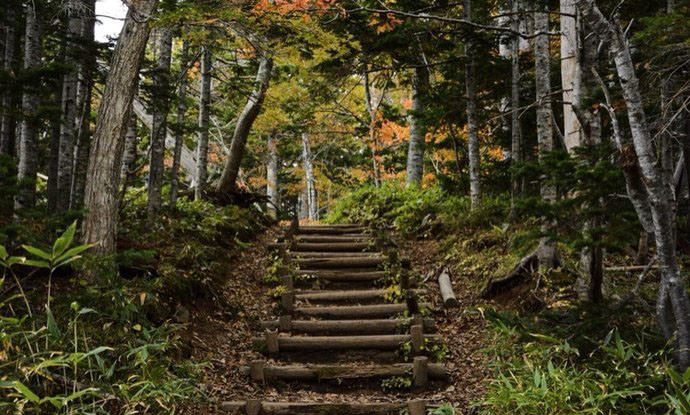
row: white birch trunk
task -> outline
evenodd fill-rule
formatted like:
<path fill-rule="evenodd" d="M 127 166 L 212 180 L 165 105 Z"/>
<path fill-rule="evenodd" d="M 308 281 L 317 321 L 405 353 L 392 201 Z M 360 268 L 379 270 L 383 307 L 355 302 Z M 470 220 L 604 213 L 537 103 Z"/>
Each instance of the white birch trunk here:
<path fill-rule="evenodd" d="M 318 196 L 315 184 L 311 147 L 308 133 L 304 132 L 302 134 L 303 158 L 305 174 L 306 191 L 308 211 L 308 218 L 311 220 L 319 220 Z"/>
<path fill-rule="evenodd" d="M 3 91 L 0 120 L 0 154 L 10 155 L 14 153 L 13 135 L 14 125 L 14 120 L 10 111 L 14 100 L 12 94 L 8 91 Z M 15 4 L 6 9 L 7 23 L 5 31 L 3 66 L 4 71 L 9 74 L 14 67 L 16 58 L 15 53 L 16 32 L 15 27 L 19 6 Z"/>
<path fill-rule="evenodd" d="M 211 52 L 209 46 L 204 46 L 202 51 L 201 66 L 201 78 L 199 108 L 197 151 L 196 155 L 197 163 L 196 176 L 195 197 L 196 201 L 202 199 L 206 186 L 208 171 L 208 150 L 209 124 L 211 93 Z"/>
<path fill-rule="evenodd" d="M 23 116 L 20 133 L 20 147 L 18 169 L 19 191 L 15 199 L 15 209 L 29 208 L 35 206 L 36 190 L 36 181 L 38 165 L 38 128 L 40 121 L 38 117 L 38 108 L 41 100 L 37 94 L 36 87 L 32 85 L 25 85 L 22 100 L 22 108 Z M 36 5 L 30 5 L 26 11 L 24 62 L 24 71 L 29 72 L 34 71 L 41 66 L 42 56 L 42 44 L 41 40 L 42 32 L 40 11 Z"/>
<path fill-rule="evenodd" d="M 170 203 L 171 208 L 175 206 L 177 200 L 179 185 L 179 176 L 182 153 L 184 136 L 186 128 L 185 118 L 186 110 L 187 82 L 187 75 L 185 72 L 179 82 L 177 104 L 176 125 L 174 137 L 173 154 L 173 158 L 171 170 Z M 189 44 L 187 40 L 183 41 L 181 56 L 181 67 L 184 68 L 188 65 L 188 59 Z"/>
<path fill-rule="evenodd" d="M 466 107 L 468 134 L 468 148 L 470 189 L 471 209 L 478 209 L 481 197 L 480 174 L 480 157 L 477 118 L 476 85 L 475 84 L 475 52 L 472 39 L 467 39 L 466 52 L 468 61 L 465 68 L 466 74 L 466 82 L 465 80 L 467 102 Z M 471 0 L 464 0 L 464 16 L 466 20 L 471 21 L 472 17 Z"/>
<path fill-rule="evenodd" d="M 169 109 L 171 52 L 173 33 L 170 27 L 159 28 L 156 50 L 158 54 L 153 83 L 154 87 L 152 105 L 153 122 L 151 136 L 148 187 L 148 202 L 147 207 L 148 219 L 152 224 L 157 218 L 162 205 L 162 189 L 164 178 L 164 170 L 165 142 L 167 130 L 167 117 Z"/>
<path fill-rule="evenodd" d="M 73 175 L 74 158 L 77 135 L 77 120 L 78 116 L 77 107 L 77 98 L 79 62 L 75 55 L 81 48 L 82 17 L 83 7 L 81 0 L 69 0 L 68 4 L 67 51 L 65 63 L 70 66 L 69 72 L 63 76 L 62 107 L 62 118 L 58 164 L 57 195 L 57 211 L 64 211 L 69 209 Z"/>
<path fill-rule="evenodd" d="M 278 177 L 279 164 L 278 141 L 274 133 L 268 134 L 267 145 L 268 154 L 267 167 L 267 193 L 269 200 L 267 207 L 269 214 L 272 218 L 277 219 L 278 215 L 278 207 L 280 202 L 278 186 L 279 186 Z"/>
<path fill-rule="evenodd" d="M 553 151 L 553 133 L 550 78 L 550 55 L 548 34 L 537 35 L 534 41 L 535 69 L 536 96 L 537 106 L 537 135 L 539 156 L 540 160 L 549 152 Z M 542 218 L 541 230 L 545 235 L 540 240 L 538 252 L 540 268 L 548 269 L 557 266 L 558 260 L 555 244 L 548 234 L 552 232 L 554 227 L 552 221 L 547 218 Z M 534 14 L 534 32 L 548 32 L 548 13 L 545 1 L 540 1 L 535 6 L 537 10 Z M 546 183 L 542 180 L 540 184 L 540 191 L 542 199 L 548 203 L 553 203 L 556 198 L 556 190 L 554 186 Z"/>
<path fill-rule="evenodd" d="M 514 34 L 511 40 L 511 167 L 514 169 L 511 173 L 511 205 L 510 218 L 514 220 L 516 215 L 515 206 L 515 200 L 520 193 L 520 182 L 514 170 L 522 160 L 522 139 L 519 113 L 520 103 L 520 37 Z M 517 34 L 520 30 L 520 22 L 518 14 L 520 9 L 520 4 L 519 0 L 512 0 L 511 5 L 512 16 L 511 19 L 511 29 Z"/>
<path fill-rule="evenodd" d="M 423 102 L 428 86 L 429 81 L 427 68 L 423 67 L 415 68 L 412 81 L 412 113 L 408 116 L 410 128 L 408 151 L 406 170 L 406 182 L 407 186 L 414 185 L 421 185 L 423 173 L 426 129 L 421 118 L 424 108 Z"/>
<path fill-rule="evenodd" d="M 613 56 L 627 110 L 627 115 L 634 148 L 630 155 L 637 157 L 649 198 L 654 228 L 654 233 L 661 276 L 660 294 L 657 303 L 657 316 L 662 327 L 673 327 L 673 333 L 663 329 L 665 336 L 675 335 L 677 363 L 683 371 L 690 365 L 690 300 L 686 291 L 686 284 L 681 275 L 676 256 L 675 235 L 673 223 L 673 207 L 669 204 L 672 198 L 670 186 L 664 182 L 664 174 L 656 163 L 656 157 L 633 63 L 627 42 L 620 27 L 609 22 L 595 5 L 593 0 L 576 0 L 578 9 L 587 23 L 601 39 L 608 42 Z"/>

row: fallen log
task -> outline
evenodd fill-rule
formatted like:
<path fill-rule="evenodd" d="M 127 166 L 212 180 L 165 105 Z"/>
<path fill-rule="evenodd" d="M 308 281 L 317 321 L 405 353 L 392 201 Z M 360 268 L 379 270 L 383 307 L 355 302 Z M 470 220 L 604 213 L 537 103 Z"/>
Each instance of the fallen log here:
<path fill-rule="evenodd" d="M 349 350 L 366 349 L 389 350 L 397 350 L 402 344 L 410 341 L 412 337 L 408 334 L 397 334 L 393 335 L 376 335 L 354 336 L 277 336 L 277 348 L 274 352 L 308 351 L 331 350 Z M 256 337 L 252 339 L 253 343 L 258 350 L 271 352 L 271 349 L 267 343 L 266 337 Z M 439 336 L 435 335 L 425 335 L 425 340 L 435 342 L 439 342 Z"/>
<path fill-rule="evenodd" d="M 649 268 L 648 265 L 634 265 L 632 266 L 620 266 L 606 267 L 604 271 L 611 272 L 640 272 L 646 270 L 657 269 L 660 267 L 657 265 L 653 265 Z"/>
<path fill-rule="evenodd" d="M 362 335 L 371 334 L 394 334 L 406 331 L 413 322 L 413 318 L 401 318 L 397 319 L 380 319 L 358 320 L 328 320 L 324 321 L 314 320 L 291 320 L 284 331 L 294 333 L 316 335 L 346 335 L 358 334 Z M 280 320 L 273 320 L 260 322 L 262 329 L 273 330 L 280 329 Z M 434 319 L 423 319 L 424 332 L 431 333 L 435 331 Z"/>
<path fill-rule="evenodd" d="M 354 319 L 365 318 L 388 317 L 394 316 L 403 312 L 408 311 L 408 304 L 377 304 L 375 305 L 341 306 L 319 307 L 299 307 L 295 308 L 295 313 L 307 316 L 328 319 Z M 429 303 L 422 303 L 419 307 L 430 307 Z"/>
<path fill-rule="evenodd" d="M 488 298 L 494 296 L 499 292 L 504 291 L 515 286 L 521 282 L 538 267 L 538 255 L 536 249 L 534 252 L 522 258 L 510 274 L 504 277 L 490 280 L 482 291 L 481 296 L 483 298 Z"/>
<path fill-rule="evenodd" d="M 398 402 L 362 403 L 358 402 L 346 403 L 305 403 L 283 402 L 260 402 L 259 409 L 262 414 L 273 415 L 341 415 L 345 414 L 352 415 L 388 415 L 397 414 L 408 407 L 408 403 Z M 221 404 L 221 408 L 226 411 L 230 411 L 239 414 L 257 415 L 248 413 L 248 408 L 247 401 L 228 401 Z M 410 415 L 416 415 L 420 412 L 410 412 Z"/>
<path fill-rule="evenodd" d="M 273 380 L 294 381 L 312 381 L 354 379 L 366 379 L 396 376 L 411 376 L 413 372 L 413 363 L 352 365 L 342 364 L 314 364 L 277 366 L 268 364 L 264 361 L 252 362 L 252 366 L 244 366 L 240 368 L 240 373 L 250 376 L 252 380 L 256 382 Z M 448 376 L 443 364 L 433 363 L 427 365 L 429 379 L 436 380 L 446 380 Z"/>
<path fill-rule="evenodd" d="M 445 308 L 451 308 L 459 306 L 459 303 L 454 293 L 449 274 L 445 269 L 439 276 L 438 280 L 440 291 L 443 301 Z"/>

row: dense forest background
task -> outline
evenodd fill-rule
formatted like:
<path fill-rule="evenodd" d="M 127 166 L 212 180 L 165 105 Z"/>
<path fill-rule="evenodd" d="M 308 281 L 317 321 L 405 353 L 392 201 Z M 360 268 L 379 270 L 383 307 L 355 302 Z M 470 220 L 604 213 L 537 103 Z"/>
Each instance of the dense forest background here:
<path fill-rule="evenodd" d="M 186 404 L 214 399 L 199 383 L 207 364 L 193 356 L 185 331 L 197 301 L 213 302 L 229 320 L 243 319 L 243 299 L 224 295 L 227 273 L 274 224 L 284 220 L 354 222 L 394 231 L 409 244 L 432 240 L 434 270 L 449 269 L 467 295 L 466 313 L 481 317 L 486 371 L 482 393 L 459 413 L 660 413 L 690 414 L 690 299 L 687 292 L 690 164 L 690 3 L 685 0 L 535 0 L 391 1 L 279 0 L 130 0 L 121 35 L 107 43 L 95 41 L 95 0 L 4 0 L 0 20 L 0 409 L 9 413 L 182 413 Z"/>

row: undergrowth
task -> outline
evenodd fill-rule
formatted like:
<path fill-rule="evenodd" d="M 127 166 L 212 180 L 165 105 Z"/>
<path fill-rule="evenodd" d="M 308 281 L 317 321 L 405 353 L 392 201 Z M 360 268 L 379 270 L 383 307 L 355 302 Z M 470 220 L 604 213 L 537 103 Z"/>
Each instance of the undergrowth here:
<path fill-rule="evenodd" d="M 217 289 L 222 281 L 225 263 L 223 259 L 247 246 L 250 238 L 265 225 L 263 216 L 258 212 L 233 206 L 219 207 L 207 202 L 180 199 L 175 209 L 164 212 L 159 222 L 150 225 L 145 219 L 145 197 L 135 189 L 127 195 L 122 213 L 117 255 L 113 258 L 121 271 L 115 274 L 103 265 L 105 258 L 81 257 L 90 247 L 75 243 L 76 226 L 72 224 L 53 244 L 33 243 L 50 236 L 35 235 L 30 245 L 20 247 L 23 241 L 15 240 L 0 246 L 0 404 L 0 413 L 17 414 L 175 414 L 182 404 L 192 400 L 205 399 L 199 387 L 203 362 L 191 360 L 189 347 L 181 336 L 185 321 L 180 321 L 176 312 L 199 298 L 222 299 Z M 80 270 L 101 270 L 95 280 L 85 280 Z M 217 307 L 232 306 L 218 302 Z"/>

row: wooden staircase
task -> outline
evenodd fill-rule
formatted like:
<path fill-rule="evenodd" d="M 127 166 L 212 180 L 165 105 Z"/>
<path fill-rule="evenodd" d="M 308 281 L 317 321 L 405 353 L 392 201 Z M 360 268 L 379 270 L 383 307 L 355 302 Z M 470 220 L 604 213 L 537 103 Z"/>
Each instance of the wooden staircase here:
<path fill-rule="evenodd" d="M 253 339 L 254 345 L 267 359 L 253 360 L 250 365 L 239 369 L 251 383 L 262 384 L 279 382 L 295 384 L 302 388 L 310 388 L 316 384 L 330 388 L 331 394 L 351 383 L 366 384 L 371 388 L 380 388 L 381 379 L 397 377 L 410 379 L 413 391 L 422 391 L 449 379 L 445 367 L 428 355 L 429 346 L 441 341 L 435 333 L 434 320 L 422 316 L 431 305 L 418 300 L 427 290 L 417 288 L 407 273 L 409 261 L 401 260 L 385 239 L 364 227 L 352 224 L 298 226 L 294 224 L 273 246 L 280 254 L 287 266 L 281 268 L 280 313 L 274 320 L 263 321 L 259 324 L 263 331 Z M 432 403 L 417 399 L 404 402 L 279 402 L 250 399 L 245 401 L 223 402 L 222 409 L 239 414 L 346 414 L 351 415 L 398 414 L 405 410 L 411 415 L 424 415 Z"/>

